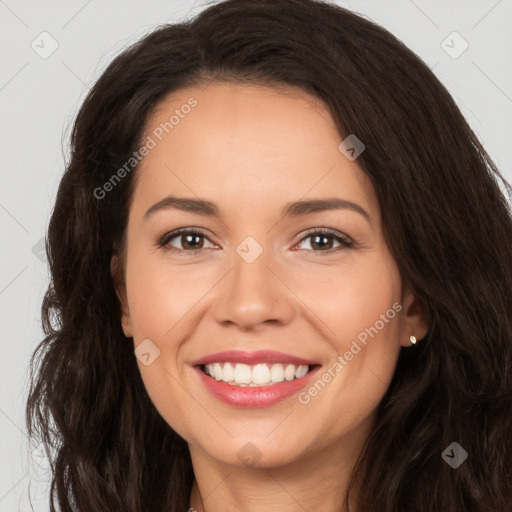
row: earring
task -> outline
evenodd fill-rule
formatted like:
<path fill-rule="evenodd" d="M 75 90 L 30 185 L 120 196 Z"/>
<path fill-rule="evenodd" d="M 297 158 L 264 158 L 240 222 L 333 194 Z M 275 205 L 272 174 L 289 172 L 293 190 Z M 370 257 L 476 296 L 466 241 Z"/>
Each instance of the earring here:
<path fill-rule="evenodd" d="M 411 335 L 409 339 L 411 340 L 409 341 L 413 344 L 416 344 L 417 340 L 415 336 Z"/>

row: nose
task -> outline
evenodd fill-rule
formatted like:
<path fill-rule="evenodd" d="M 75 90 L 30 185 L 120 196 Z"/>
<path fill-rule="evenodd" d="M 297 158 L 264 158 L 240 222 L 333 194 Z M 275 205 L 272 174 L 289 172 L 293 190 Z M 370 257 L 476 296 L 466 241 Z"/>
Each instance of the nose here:
<path fill-rule="evenodd" d="M 237 254 L 233 258 L 234 267 L 219 284 L 220 288 L 220 293 L 215 302 L 213 314 L 218 323 L 226 325 L 233 324 L 243 331 L 252 330 L 257 330 L 266 324 L 285 325 L 291 321 L 296 311 L 293 292 L 287 287 L 283 279 L 271 263 L 265 251 L 254 261 L 250 264 Z"/>

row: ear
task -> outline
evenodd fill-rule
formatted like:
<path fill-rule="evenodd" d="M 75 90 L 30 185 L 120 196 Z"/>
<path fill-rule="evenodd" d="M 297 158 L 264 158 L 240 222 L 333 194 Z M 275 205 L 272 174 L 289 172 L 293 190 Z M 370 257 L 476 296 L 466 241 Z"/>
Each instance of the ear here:
<path fill-rule="evenodd" d="M 124 265 L 121 256 L 114 254 L 111 259 L 110 267 L 110 271 L 116 293 L 121 305 L 122 314 L 121 317 L 121 323 L 124 334 L 127 337 L 133 337 L 133 332 L 127 298 L 126 287 L 124 276 Z"/>
<path fill-rule="evenodd" d="M 418 299 L 409 287 L 404 288 L 402 305 L 403 307 L 402 326 L 400 338 L 400 342 L 402 346 L 410 346 L 414 344 L 410 341 L 410 336 L 414 336 L 418 341 L 425 337 L 428 331 L 429 325 L 428 317 L 426 309 L 422 303 Z"/>

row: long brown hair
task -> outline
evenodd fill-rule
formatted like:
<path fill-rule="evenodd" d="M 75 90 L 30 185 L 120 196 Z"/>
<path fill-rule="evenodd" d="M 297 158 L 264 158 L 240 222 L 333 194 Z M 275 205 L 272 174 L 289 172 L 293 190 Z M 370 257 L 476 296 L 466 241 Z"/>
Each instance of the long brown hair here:
<path fill-rule="evenodd" d="M 100 200 L 95 193 L 129 159 L 142 140 L 145 122 L 165 95 L 184 87 L 220 80 L 271 85 L 291 85 L 315 95 L 327 104 L 343 138 L 354 132 L 367 148 L 356 161 L 372 181 L 381 207 L 384 233 L 404 281 L 408 282 L 426 308 L 430 320 L 429 333 L 416 347 L 401 352 L 391 385 L 379 406 L 377 423 L 362 452 L 351 481 L 350 492 L 357 496 L 357 512 L 504 512 L 512 509 L 512 223 L 509 206 L 510 189 L 443 85 L 414 53 L 383 28 L 341 7 L 316 0 L 227 0 L 211 6 L 189 21 L 159 27 L 114 59 L 88 94 L 76 118 L 71 137 L 71 156 L 60 184 L 47 235 L 47 252 L 52 278 L 41 309 L 45 338 L 33 353 L 30 370 L 31 386 L 26 409 L 28 433 L 44 441 L 52 455 L 51 510 L 94 512 L 186 511 L 194 476 L 187 444 L 158 414 L 143 385 L 131 344 L 124 336 L 120 324 L 120 306 L 111 280 L 110 259 L 123 241 L 136 167 Z M 461 466 L 453 470 L 440 455 L 454 441 L 470 454 Z"/>

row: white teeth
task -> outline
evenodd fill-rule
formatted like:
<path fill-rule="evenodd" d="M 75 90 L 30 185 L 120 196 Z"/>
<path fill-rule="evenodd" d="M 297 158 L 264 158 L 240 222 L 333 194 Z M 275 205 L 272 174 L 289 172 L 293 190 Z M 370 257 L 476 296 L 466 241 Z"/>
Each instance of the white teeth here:
<path fill-rule="evenodd" d="M 269 385 L 285 381 L 291 381 L 297 378 L 304 377 L 310 369 L 308 365 L 300 365 L 296 366 L 292 364 L 285 365 L 280 363 L 268 365 L 264 363 L 260 363 L 253 366 L 241 363 L 232 364 L 228 362 L 224 363 L 217 362 L 205 365 L 205 373 L 219 381 L 223 381 L 233 385 L 255 387 Z"/>
<path fill-rule="evenodd" d="M 216 380 L 222 380 L 223 370 L 220 364 L 219 363 L 215 363 L 213 366 L 213 376 L 214 376 Z"/>
<path fill-rule="evenodd" d="M 308 370 L 308 366 L 306 365 L 301 365 L 300 367 L 299 365 L 295 371 L 295 378 L 300 378 L 307 374 Z"/>
<path fill-rule="evenodd" d="M 227 362 L 224 366 L 222 380 L 225 382 L 229 382 L 234 381 L 234 369 L 231 363 Z"/>
<path fill-rule="evenodd" d="M 295 370 L 296 372 L 295 366 L 290 364 L 291 365 L 287 365 L 285 370 L 284 371 L 284 376 L 287 381 L 290 381 L 294 379 L 295 375 Z"/>
<path fill-rule="evenodd" d="M 249 365 L 237 363 L 235 367 L 234 374 L 234 379 L 237 384 L 249 384 L 251 381 L 251 368 Z"/>
<path fill-rule="evenodd" d="M 266 364 L 258 364 L 253 367 L 252 372 L 252 383 L 257 384 L 266 384 L 270 383 L 270 370 Z"/>
<path fill-rule="evenodd" d="M 270 377 L 272 382 L 274 383 L 278 383 L 283 381 L 284 379 L 284 372 L 283 365 L 281 364 L 273 364 L 270 370 Z"/>

